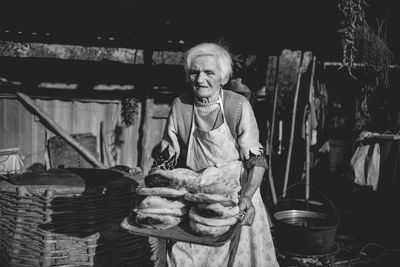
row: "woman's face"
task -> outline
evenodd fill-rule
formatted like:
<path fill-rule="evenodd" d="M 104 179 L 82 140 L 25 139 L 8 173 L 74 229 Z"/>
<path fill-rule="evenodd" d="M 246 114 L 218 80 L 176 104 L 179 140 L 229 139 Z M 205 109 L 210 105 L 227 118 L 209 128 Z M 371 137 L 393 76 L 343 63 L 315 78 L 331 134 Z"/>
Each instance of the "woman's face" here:
<path fill-rule="evenodd" d="M 217 65 L 217 58 L 212 55 L 200 55 L 193 59 L 189 69 L 189 76 L 192 87 L 196 96 L 203 99 L 216 100 L 218 97 L 222 84 L 220 72 Z"/>

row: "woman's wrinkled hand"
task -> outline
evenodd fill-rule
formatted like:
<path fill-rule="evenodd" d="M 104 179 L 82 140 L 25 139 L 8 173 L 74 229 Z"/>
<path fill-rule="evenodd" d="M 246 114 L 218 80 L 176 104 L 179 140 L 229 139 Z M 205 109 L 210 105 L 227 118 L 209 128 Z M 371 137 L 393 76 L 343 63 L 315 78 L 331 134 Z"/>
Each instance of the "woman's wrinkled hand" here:
<path fill-rule="evenodd" d="M 246 225 L 251 226 L 254 220 L 255 216 L 255 209 L 251 199 L 246 196 L 242 196 L 239 201 L 239 210 L 245 212 L 245 214 L 243 218 L 240 223 L 242 225 Z"/>

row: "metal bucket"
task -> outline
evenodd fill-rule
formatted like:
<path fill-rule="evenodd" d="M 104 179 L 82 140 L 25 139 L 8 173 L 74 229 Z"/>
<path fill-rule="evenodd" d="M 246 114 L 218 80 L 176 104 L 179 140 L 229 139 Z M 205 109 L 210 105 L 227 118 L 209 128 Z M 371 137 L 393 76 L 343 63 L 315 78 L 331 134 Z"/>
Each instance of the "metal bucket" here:
<path fill-rule="evenodd" d="M 284 209 L 277 210 L 272 216 L 273 220 L 277 246 L 280 250 L 291 253 L 302 255 L 321 255 L 330 253 L 334 250 L 336 233 L 339 222 L 336 210 L 332 203 L 328 199 L 329 207 L 320 202 L 313 201 L 309 203 L 304 200 L 289 201 L 285 201 Z M 305 207 L 300 209 L 300 206 Z M 287 207 L 291 205 L 293 207 Z"/>

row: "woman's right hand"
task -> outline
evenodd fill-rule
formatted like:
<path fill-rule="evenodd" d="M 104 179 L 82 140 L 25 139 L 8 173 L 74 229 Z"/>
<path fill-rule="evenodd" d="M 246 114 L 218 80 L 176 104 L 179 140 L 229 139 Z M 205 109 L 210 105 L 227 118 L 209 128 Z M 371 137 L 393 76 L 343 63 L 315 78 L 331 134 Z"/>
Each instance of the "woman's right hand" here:
<path fill-rule="evenodd" d="M 251 226 L 253 223 L 255 216 L 255 209 L 253 204 L 250 198 L 246 196 L 241 196 L 240 200 L 239 201 L 239 209 L 242 213 L 243 210 L 245 213 L 244 217 L 243 218 L 240 223 L 242 225 L 246 225 Z"/>

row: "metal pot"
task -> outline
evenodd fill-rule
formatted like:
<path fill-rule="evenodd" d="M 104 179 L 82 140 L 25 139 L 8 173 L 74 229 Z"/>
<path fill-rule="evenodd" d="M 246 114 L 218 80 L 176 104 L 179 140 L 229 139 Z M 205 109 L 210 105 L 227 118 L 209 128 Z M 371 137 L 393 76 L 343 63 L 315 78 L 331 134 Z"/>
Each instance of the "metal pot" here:
<path fill-rule="evenodd" d="M 323 255 L 331 253 L 334 249 L 335 245 L 335 239 L 337 228 L 339 224 L 339 217 L 336 209 L 332 202 L 321 192 L 314 188 L 310 188 L 314 192 L 319 194 L 324 201 L 322 202 L 309 199 L 308 200 L 295 198 L 289 199 L 282 199 L 278 202 L 272 218 L 274 226 L 277 248 L 285 252 L 301 255 Z"/>
<path fill-rule="evenodd" d="M 323 213 L 306 210 L 284 210 L 274 213 L 273 217 L 276 230 L 276 238 L 278 247 L 283 250 L 292 253 L 307 255 L 320 255 L 329 253 L 334 249 L 336 232 L 339 221 L 338 219 Z"/>

